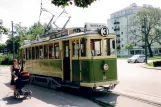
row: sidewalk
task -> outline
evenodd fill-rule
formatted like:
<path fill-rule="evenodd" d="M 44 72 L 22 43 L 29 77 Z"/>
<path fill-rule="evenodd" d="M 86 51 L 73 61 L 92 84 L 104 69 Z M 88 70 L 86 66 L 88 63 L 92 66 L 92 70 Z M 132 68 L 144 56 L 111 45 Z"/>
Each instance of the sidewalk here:
<path fill-rule="evenodd" d="M 161 70 L 161 67 L 152 67 L 145 64 L 141 64 L 141 66 L 142 68 L 151 69 L 157 70 Z"/>

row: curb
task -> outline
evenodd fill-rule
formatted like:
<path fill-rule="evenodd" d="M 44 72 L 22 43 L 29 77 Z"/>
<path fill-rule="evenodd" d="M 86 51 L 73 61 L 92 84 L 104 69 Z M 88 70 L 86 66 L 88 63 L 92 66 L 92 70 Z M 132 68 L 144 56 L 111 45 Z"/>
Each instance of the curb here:
<path fill-rule="evenodd" d="M 143 102 L 156 106 L 161 107 L 161 103 L 159 102 L 154 101 L 140 97 L 132 95 L 119 92 L 115 92 L 115 91 L 112 93 L 123 96 L 124 97 L 125 97 L 139 101 Z"/>
<path fill-rule="evenodd" d="M 156 67 L 151 67 L 143 65 L 141 65 L 142 68 L 151 69 L 157 70 L 161 70 L 161 66 L 160 68 Z"/>

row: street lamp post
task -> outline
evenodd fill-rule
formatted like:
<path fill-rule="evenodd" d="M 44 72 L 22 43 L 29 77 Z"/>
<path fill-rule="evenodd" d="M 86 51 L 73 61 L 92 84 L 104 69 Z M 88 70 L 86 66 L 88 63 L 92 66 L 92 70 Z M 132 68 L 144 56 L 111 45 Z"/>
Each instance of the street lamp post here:
<path fill-rule="evenodd" d="M 146 23 L 146 17 L 144 17 L 144 28 L 145 38 L 145 62 L 147 65 L 147 42 L 146 41 L 147 41 L 146 28 L 147 28 Z"/>
<path fill-rule="evenodd" d="M 14 37 L 13 32 L 14 34 L 13 29 L 13 21 L 11 22 L 12 24 L 12 37 L 13 49 L 13 59 L 15 58 L 14 54 L 15 56 L 15 52 L 14 41 Z"/>

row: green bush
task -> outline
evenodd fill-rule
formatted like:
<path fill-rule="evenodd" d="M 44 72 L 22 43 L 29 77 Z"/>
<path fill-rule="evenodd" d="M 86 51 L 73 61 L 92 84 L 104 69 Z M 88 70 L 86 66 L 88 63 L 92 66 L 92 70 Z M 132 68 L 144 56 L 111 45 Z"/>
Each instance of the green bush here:
<path fill-rule="evenodd" d="M 0 56 L 0 65 L 12 65 L 13 59 L 12 55 L 2 55 L 4 56 Z"/>
<path fill-rule="evenodd" d="M 153 61 L 153 65 L 154 67 L 158 67 L 161 66 L 161 60 L 157 60 L 159 61 Z"/>

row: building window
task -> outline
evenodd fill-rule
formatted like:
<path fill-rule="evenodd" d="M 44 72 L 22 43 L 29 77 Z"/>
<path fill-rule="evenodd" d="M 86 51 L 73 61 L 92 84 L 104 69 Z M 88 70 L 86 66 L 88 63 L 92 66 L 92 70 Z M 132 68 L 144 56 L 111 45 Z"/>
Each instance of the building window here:
<path fill-rule="evenodd" d="M 122 48 L 124 46 L 122 43 Z"/>
<path fill-rule="evenodd" d="M 123 32 L 120 33 L 123 35 Z"/>

